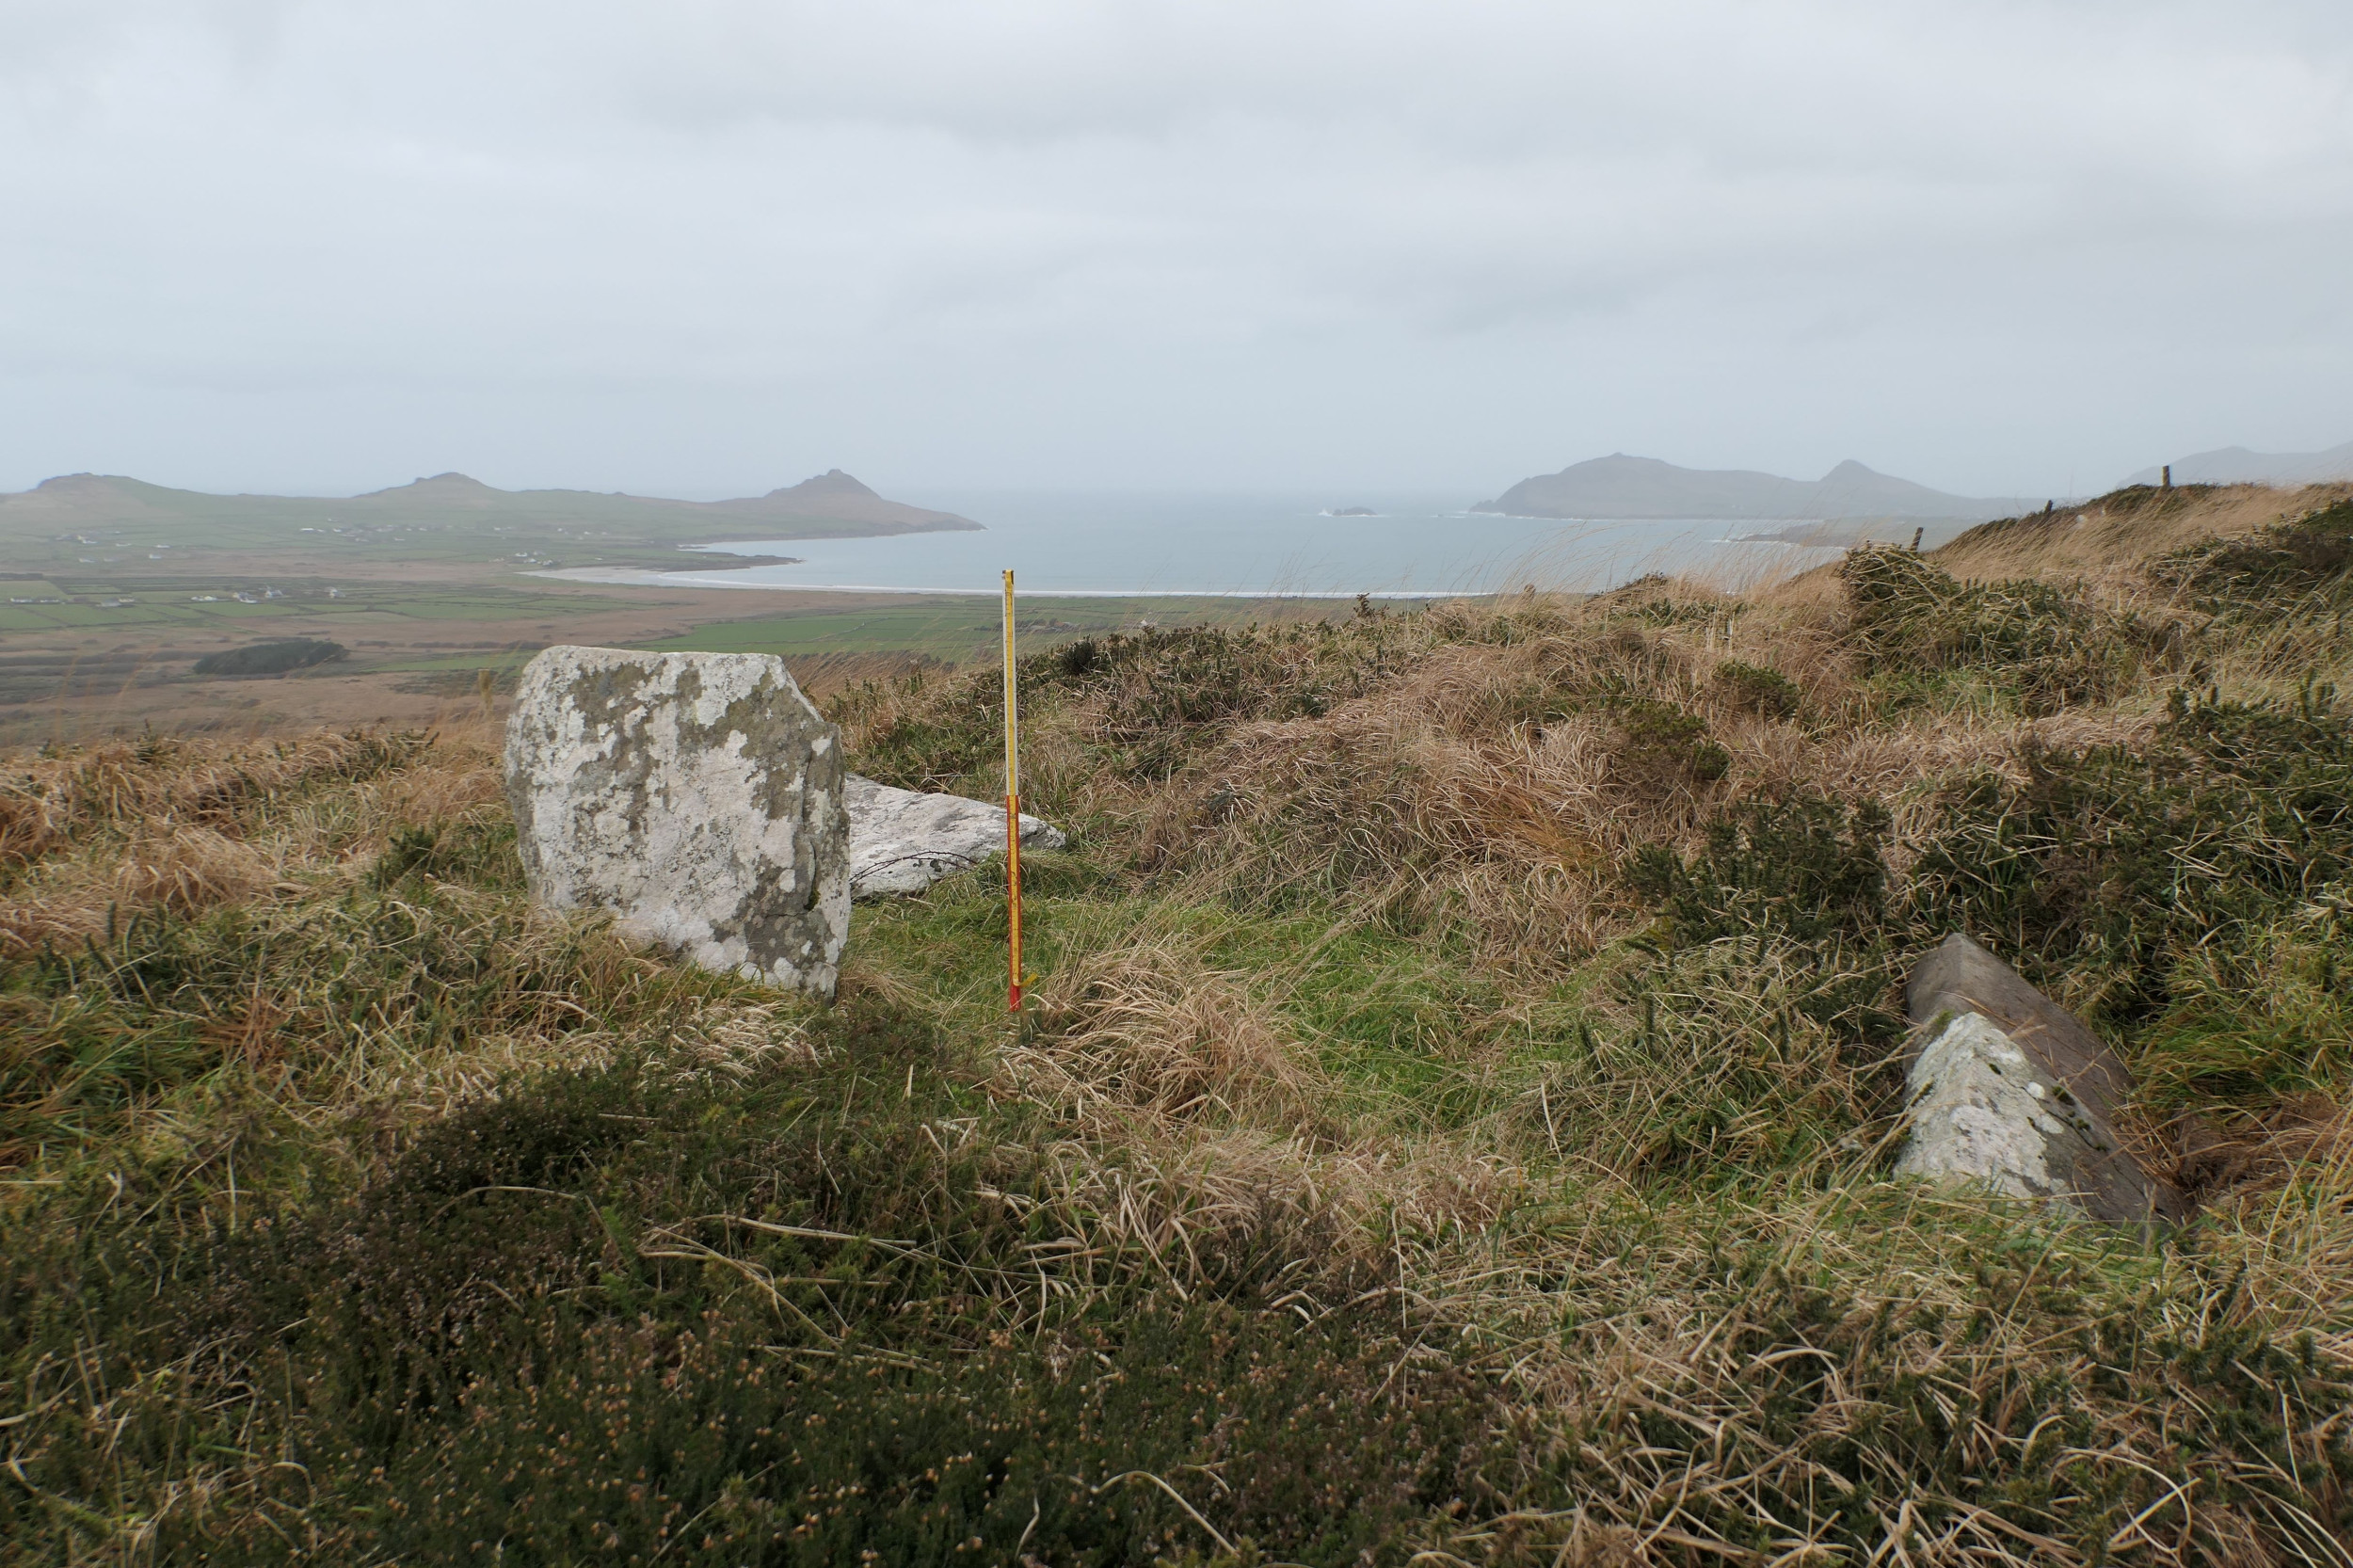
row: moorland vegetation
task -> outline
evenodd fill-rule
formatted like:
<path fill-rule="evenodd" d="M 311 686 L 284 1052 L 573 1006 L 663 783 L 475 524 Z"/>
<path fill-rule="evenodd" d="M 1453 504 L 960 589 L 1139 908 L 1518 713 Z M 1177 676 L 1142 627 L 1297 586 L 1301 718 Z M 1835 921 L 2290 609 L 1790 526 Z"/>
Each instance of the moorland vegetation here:
<path fill-rule="evenodd" d="M 1023 861 L 1036 1000 L 1017 1023 L 1002 1013 L 1002 891 L 984 874 L 857 911 L 840 1000 L 822 1009 L 630 949 L 601 923 L 528 905 L 488 731 L 227 742 L 154 738 L 10 756 L 0 780 L 0 1555 L 19 1562 L 1930 1564 L 2353 1561 L 2353 698 L 2344 695 L 2353 494 L 2178 488 L 1987 527 L 1933 554 L 1866 548 L 1824 572 L 1743 593 L 1653 579 L 1585 601 L 1531 595 L 1275 628 L 1166 631 L 1070 641 L 1024 664 L 1028 806 L 1070 829 L 1070 849 Z M 1905 973 L 1953 928 L 1973 932 L 2113 1041 L 2136 1074 L 2128 1134 L 2201 1206 L 2182 1228 L 2119 1231 L 1973 1192 L 1897 1180 Z M 991 670 L 864 686 L 833 700 L 857 768 L 890 784 L 996 793 L 999 682 Z"/>

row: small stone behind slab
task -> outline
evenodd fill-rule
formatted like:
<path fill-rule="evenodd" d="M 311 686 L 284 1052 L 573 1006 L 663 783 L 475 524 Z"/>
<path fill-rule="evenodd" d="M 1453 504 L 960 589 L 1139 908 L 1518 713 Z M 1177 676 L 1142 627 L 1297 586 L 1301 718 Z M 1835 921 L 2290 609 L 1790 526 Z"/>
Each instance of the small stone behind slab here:
<path fill-rule="evenodd" d="M 849 827 L 840 737 L 799 691 L 780 659 L 758 654 L 652 653 L 559 645 L 535 656 L 520 677 L 505 740 L 505 779 L 532 897 L 553 908 L 611 908 L 624 935 L 680 952 L 697 964 L 830 998 L 849 924 Z"/>
<path fill-rule="evenodd" d="M 1005 841 L 1004 805 L 948 794 L 905 791 L 853 775 L 847 779 L 852 897 L 860 900 L 918 892 L 946 876 L 970 869 L 1003 850 Z M 1022 848 L 1063 849 L 1067 840 L 1060 830 L 1027 813 L 1020 816 Z"/>
<path fill-rule="evenodd" d="M 1911 1017 L 1923 1033 L 1907 1073 L 1912 1129 L 1896 1169 L 1901 1174 L 1981 1183 L 2009 1195 L 2065 1204 L 2095 1219 L 2116 1223 L 2183 1220 L 2189 1206 L 2172 1186 L 2143 1170 L 2116 1136 L 2112 1120 L 2130 1085 L 2122 1064 L 2100 1039 L 1992 953 L 1957 933 L 1918 967 L 1908 991 Z"/>

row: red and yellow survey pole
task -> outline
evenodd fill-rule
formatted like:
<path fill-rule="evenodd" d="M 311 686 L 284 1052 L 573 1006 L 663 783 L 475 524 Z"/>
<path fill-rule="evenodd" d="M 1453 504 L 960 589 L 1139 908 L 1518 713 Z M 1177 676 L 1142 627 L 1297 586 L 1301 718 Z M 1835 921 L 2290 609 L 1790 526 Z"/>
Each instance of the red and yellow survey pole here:
<path fill-rule="evenodd" d="M 1018 722 L 1016 668 L 1015 573 L 1011 568 L 1003 571 L 1003 684 L 1005 734 L 1006 862 L 1009 920 L 1009 1010 L 1017 1014 L 1022 1002 L 1021 900 L 1019 859 Z"/>

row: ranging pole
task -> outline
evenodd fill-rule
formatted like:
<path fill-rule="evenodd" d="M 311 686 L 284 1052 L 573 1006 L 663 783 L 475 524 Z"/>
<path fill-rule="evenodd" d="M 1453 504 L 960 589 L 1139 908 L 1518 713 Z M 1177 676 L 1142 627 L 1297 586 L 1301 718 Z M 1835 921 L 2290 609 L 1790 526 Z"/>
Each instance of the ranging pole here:
<path fill-rule="evenodd" d="M 1016 681 L 1016 671 L 1015 573 L 1011 568 L 1003 571 L 1003 687 L 1005 725 L 1006 858 L 1009 920 L 1009 1010 L 1018 1014 L 1022 999 L 1021 920 L 1019 854 L 1019 812 Z"/>

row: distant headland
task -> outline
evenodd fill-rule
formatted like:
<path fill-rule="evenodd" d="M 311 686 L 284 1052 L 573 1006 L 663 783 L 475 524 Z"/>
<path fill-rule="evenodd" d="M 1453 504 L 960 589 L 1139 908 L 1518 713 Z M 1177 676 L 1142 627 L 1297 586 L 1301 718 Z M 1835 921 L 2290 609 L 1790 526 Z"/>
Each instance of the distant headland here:
<path fill-rule="evenodd" d="M 1692 470 L 1652 458 L 1615 454 L 1518 482 L 1497 498 L 1476 504 L 1473 512 L 1569 520 L 1768 520 L 1891 518 L 1982 521 L 2041 506 L 2043 498 L 1975 498 L 1954 495 L 1878 472 L 1854 460 L 1844 461 L 1817 481 L 1795 480 L 1758 472 Z"/>
<path fill-rule="evenodd" d="M 338 498 L 241 494 L 216 495 L 159 486 L 128 477 L 82 473 L 52 478 L 30 491 L 0 495 L 0 524 L 78 530 L 138 523 L 283 522 L 316 527 L 328 516 L 343 526 L 552 524 L 626 530 L 642 539 L 709 540 L 755 535 L 768 538 L 827 538 L 981 528 L 982 524 L 961 516 L 889 501 L 839 468 L 758 497 L 703 502 L 564 489 L 501 490 L 461 473 L 447 472 L 358 496 Z"/>

